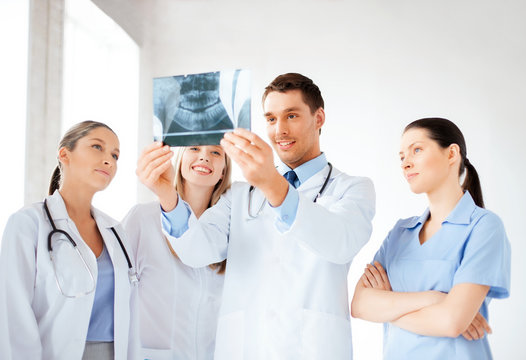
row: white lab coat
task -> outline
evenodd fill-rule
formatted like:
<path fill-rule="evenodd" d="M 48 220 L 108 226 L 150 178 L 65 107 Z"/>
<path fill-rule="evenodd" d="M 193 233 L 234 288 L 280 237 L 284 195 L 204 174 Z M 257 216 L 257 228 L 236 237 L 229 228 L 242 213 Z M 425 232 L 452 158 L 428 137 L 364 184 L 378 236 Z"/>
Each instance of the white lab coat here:
<path fill-rule="evenodd" d="M 326 178 L 328 170 L 327 166 L 299 187 L 299 202 L 295 221 L 289 229 L 282 232 L 275 212 L 267 203 L 256 220 L 248 216 L 249 184 L 236 182 L 216 205 L 205 212 L 197 222 L 190 221 L 190 228 L 179 238 L 170 237 L 171 244 L 184 263 L 197 267 L 228 258 L 222 302 L 217 332 L 215 358 L 221 360 L 252 359 L 330 359 L 352 359 L 352 349 L 347 280 L 348 269 L 353 258 L 370 237 L 375 209 L 375 196 L 373 184 L 368 178 L 352 177 L 334 169 L 326 189 L 315 204 L 313 200 Z M 251 214 L 255 214 L 264 200 L 263 193 L 256 189 L 253 194 Z"/>
<path fill-rule="evenodd" d="M 9 219 L 3 235 L 0 257 L 0 322 L 7 325 L 0 326 L 0 358 L 4 360 L 11 359 L 81 359 L 84 350 L 94 297 L 94 292 L 81 298 L 71 299 L 62 295 L 57 286 L 54 273 L 47 246 L 47 238 L 52 228 L 41 202 L 26 207 L 12 215 Z M 114 227 L 125 242 L 124 232 L 118 222 L 96 209 L 92 208 L 92 213 L 97 224 L 114 267 L 115 277 L 114 316 L 114 343 L 115 359 L 132 359 L 137 353 L 134 349 L 138 342 L 136 328 L 130 320 L 130 308 L 134 306 L 136 287 L 131 285 L 128 276 L 128 266 L 122 250 L 110 228 Z M 95 255 L 81 238 L 75 225 L 69 217 L 63 200 L 58 191 L 47 198 L 48 207 L 57 228 L 67 231 L 74 240 L 96 279 L 98 271 Z"/>
<path fill-rule="evenodd" d="M 216 331 L 224 279 L 224 275 L 220 275 L 214 270 L 207 266 L 195 269 L 185 265 L 171 253 L 159 222 L 161 212 L 159 202 L 138 205 L 132 208 L 123 221 L 123 225 L 136 258 L 137 270 L 140 278 L 139 295 L 140 333 L 143 359 L 162 360 L 182 359 L 189 360 L 202 360 L 213 359 Z"/>

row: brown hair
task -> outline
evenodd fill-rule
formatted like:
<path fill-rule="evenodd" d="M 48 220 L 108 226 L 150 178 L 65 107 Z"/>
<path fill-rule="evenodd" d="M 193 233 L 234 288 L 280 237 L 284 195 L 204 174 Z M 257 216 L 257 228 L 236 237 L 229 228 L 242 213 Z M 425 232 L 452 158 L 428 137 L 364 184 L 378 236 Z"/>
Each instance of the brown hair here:
<path fill-rule="evenodd" d="M 232 167 L 230 158 L 225 154 L 225 165 L 223 177 L 218 182 L 215 186 L 211 196 L 208 208 L 216 204 L 222 194 L 230 187 L 231 183 L 231 177 Z M 175 163 L 175 169 L 176 173 L 175 180 L 175 187 L 180 197 L 182 195 L 184 187 L 184 180 L 182 176 L 181 166 L 182 156 L 187 147 L 180 147 L 177 152 Z M 217 274 L 224 274 L 226 267 L 226 259 L 221 262 L 209 265 L 211 269 L 217 270 Z"/>
<path fill-rule="evenodd" d="M 324 101 L 322 97 L 321 92 L 317 85 L 309 78 L 298 73 L 287 73 L 278 76 L 266 87 L 262 97 L 262 102 L 264 102 L 269 93 L 275 91 L 283 93 L 293 90 L 300 90 L 302 94 L 303 100 L 309 107 L 313 115 L 320 107 L 324 109 Z"/>
<path fill-rule="evenodd" d="M 467 172 L 462 187 L 463 190 L 468 190 L 477 206 L 484 208 L 484 204 L 480 182 L 477 171 L 467 158 L 467 150 L 464 136 L 458 127 L 454 123 L 449 120 L 441 118 L 424 118 L 412 122 L 404 128 L 404 133 L 410 129 L 417 128 L 426 130 L 430 139 L 435 141 L 444 149 L 448 147 L 452 144 L 457 144 L 460 149 L 461 160 L 459 170 L 460 177 L 467 168 Z"/>
<path fill-rule="evenodd" d="M 60 142 L 59 141 L 58 149 L 65 147 L 70 151 L 74 150 L 78 141 L 82 138 L 86 136 L 93 130 L 100 127 L 103 127 L 109 130 L 116 135 L 114 131 L 110 127 L 103 123 L 95 121 L 90 120 L 86 120 L 75 125 L 70 128 L 64 135 Z M 55 192 L 55 190 L 59 189 L 61 184 L 61 177 L 62 167 L 60 161 L 56 168 L 55 168 L 51 177 L 50 184 L 48 191 L 48 194 L 51 195 Z"/>

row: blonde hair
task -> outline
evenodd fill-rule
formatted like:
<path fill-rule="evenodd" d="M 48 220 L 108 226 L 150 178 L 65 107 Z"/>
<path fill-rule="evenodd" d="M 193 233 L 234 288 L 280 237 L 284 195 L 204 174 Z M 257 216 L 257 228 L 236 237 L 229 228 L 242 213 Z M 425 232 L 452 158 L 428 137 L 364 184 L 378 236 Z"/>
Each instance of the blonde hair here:
<path fill-rule="evenodd" d="M 231 160 L 225 152 L 225 163 L 224 172 L 222 177 L 215 186 L 212 193 L 208 207 L 215 205 L 218 201 L 222 194 L 228 190 L 231 184 L 231 175 L 232 169 Z M 174 165 L 176 173 L 175 178 L 175 188 L 179 195 L 182 196 L 184 189 L 184 180 L 182 174 L 181 168 L 182 156 L 187 147 L 179 147 L 176 154 L 175 165 Z M 222 261 L 222 262 L 209 265 L 211 269 L 217 270 L 217 274 L 224 274 L 226 267 L 226 260 Z"/>

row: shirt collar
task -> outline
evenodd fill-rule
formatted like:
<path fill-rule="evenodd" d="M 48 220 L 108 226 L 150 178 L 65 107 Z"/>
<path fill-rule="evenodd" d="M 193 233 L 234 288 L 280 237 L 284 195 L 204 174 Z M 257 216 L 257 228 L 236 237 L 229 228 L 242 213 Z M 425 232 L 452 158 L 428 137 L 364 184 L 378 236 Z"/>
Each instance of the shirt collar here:
<path fill-rule="evenodd" d="M 294 169 L 299 181 L 299 186 L 305 182 L 311 177 L 323 169 L 327 164 L 326 154 L 322 153 L 317 157 L 308 161 Z M 279 161 L 277 167 L 279 174 L 283 175 L 292 169 L 283 163 L 284 162 Z"/>
<path fill-rule="evenodd" d="M 455 207 L 447 217 L 444 221 L 445 222 L 456 224 L 470 224 L 471 220 L 471 216 L 473 212 L 477 207 L 468 190 L 466 190 L 461 198 Z M 420 224 L 423 224 L 428 218 L 430 212 L 428 207 L 420 217 L 413 217 L 400 226 L 407 228 L 413 228 Z"/>
<path fill-rule="evenodd" d="M 477 207 L 470 193 L 466 190 L 464 194 L 453 210 L 448 216 L 445 221 L 446 222 L 457 224 L 469 224 L 471 221 L 471 217 L 474 211 Z"/>

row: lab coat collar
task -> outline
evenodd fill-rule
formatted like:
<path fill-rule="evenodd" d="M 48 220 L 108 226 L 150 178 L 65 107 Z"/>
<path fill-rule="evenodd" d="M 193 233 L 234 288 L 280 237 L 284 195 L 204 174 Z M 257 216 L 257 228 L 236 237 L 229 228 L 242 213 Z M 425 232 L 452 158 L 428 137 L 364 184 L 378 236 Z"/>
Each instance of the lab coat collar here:
<path fill-rule="evenodd" d="M 54 221 L 61 220 L 65 220 L 69 218 L 65 204 L 63 199 L 58 190 L 54 190 L 56 191 L 51 195 L 46 197 L 46 201 L 52 218 Z M 46 210 L 42 209 L 43 213 Z"/>
<path fill-rule="evenodd" d="M 70 219 L 63 199 L 58 190 L 54 191 L 53 195 L 46 197 L 47 203 L 52 217 L 54 221 L 61 220 L 65 220 Z M 97 223 L 99 227 L 109 228 L 117 226 L 119 222 L 97 209 L 92 206 L 91 211 L 93 217 Z"/>
<path fill-rule="evenodd" d="M 91 210 L 92 215 L 96 222 L 100 227 L 110 228 L 112 227 L 116 227 L 119 223 L 119 222 L 101 211 L 96 208 L 95 209 L 92 205 Z"/>
<path fill-rule="evenodd" d="M 454 224 L 462 224 L 466 225 L 471 223 L 471 216 L 476 207 L 476 205 L 469 192 L 466 190 L 461 198 L 455 207 L 452 211 L 447 217 L 444 221 L 444 223 L 446 222 Z M 419 217 L 414 217 L 409 219 L 400 225 L 403 227 L 409 229 L 415 227 L 420 224 L 422 224 L 428 219 L 430 211 L 427 207 L 423 214 Z"/>
<path fill-rule="evenodd" d="M 329 168 L 328 164 L 326 162 L 325 166 L 298 187 L 298 191 L 299 190 L 305 191 L 314 188 L 321 188 L 321 187 L 325 181 L 328 174 Z M 337 169 L 333 167 L 330 178 L 333 179 L 341 173 Z"/>

